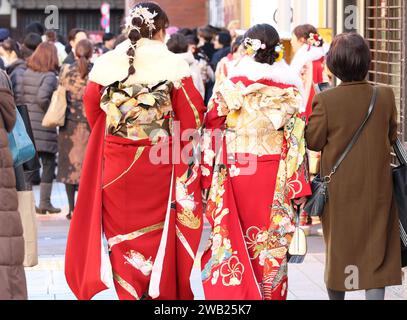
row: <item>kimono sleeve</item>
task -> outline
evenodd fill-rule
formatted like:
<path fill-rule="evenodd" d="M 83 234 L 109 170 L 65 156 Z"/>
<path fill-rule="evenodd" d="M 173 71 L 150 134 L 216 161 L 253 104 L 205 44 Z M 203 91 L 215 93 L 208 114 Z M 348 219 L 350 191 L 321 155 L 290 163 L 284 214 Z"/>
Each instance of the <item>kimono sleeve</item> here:
<path fill-rule="evenodd" d="M 94 82 L 90 81 L 85 89 L 83 100 L 87 119 L 91 128 L 93 128 L 98 119 L 100 115 L 104 113 L 100 106 L 102 86 Z"/>
<path fill-rule="evenodd" d="M 223 140 L 223 132 L 225 128 L 225 124 L 228 112 L 228 109 L 223 105 L 224 103 L 220 97 L 214 95 L 209 104 L 209 110 L 206 115 L 204 127 L 202 146 L 202 176 L 201 185 L 203 189 L 210 189 L 212 182 L 212 178 L 216 155 L 221 147 Z"/>

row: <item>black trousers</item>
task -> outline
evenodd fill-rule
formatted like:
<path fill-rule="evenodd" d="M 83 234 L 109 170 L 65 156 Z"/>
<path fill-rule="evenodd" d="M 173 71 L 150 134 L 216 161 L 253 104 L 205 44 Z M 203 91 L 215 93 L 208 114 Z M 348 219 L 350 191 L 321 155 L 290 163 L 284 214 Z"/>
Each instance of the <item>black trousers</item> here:
<path fill-rule="evenodd" d="M 38 152 L 38 153 L 41 163 L 42 168 L 41 183 L 52 183 L 55 178 L 56 162 L 56 154 L 47 152 Z M 32 183 L 33 179 L 35 175 L 35 172 L 31 172 L 26 174 L 26 178 L 27 182 Z"/>

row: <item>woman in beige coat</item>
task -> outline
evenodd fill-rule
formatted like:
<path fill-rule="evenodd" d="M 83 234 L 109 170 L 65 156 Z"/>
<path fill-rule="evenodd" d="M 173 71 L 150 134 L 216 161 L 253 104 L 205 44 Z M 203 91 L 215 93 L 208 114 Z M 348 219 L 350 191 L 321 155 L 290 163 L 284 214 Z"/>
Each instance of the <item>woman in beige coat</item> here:
<path fill-rule="evenodd" d="M 326 250 L 326 267 L 325 278 L 329 295 L 332 300 L 344 300 L 346 291 L 367 290 L 366 298 L 372 300 L 384 299 L 386 286 L 401 285 L 401 254 L 398 215 L 393 196 L 391 161 L 391 151 L 397 137 L 397 113 L 394 94 L 390 88 L 378 87 L 377 101 L 372 115 L 355 145 L 332 178 L 328 188 L 329 199 L 325 207 L 322 219 Z M 314 98 L 313 111 L 306 133 L 308 148 L 314 151 L 322 151 L 322 176 L 328 175 L 366 116 L 373 93 L 373 87 L 365 80 L 371 63 L 370 51 L 363 38 L 356 34 L 343 34 L 336 37 L 328 54 L 327 63 L 331 72 L 344 82 L 337 87 L 319 94 Z"/>
<path fill-rule="evenodd" d="M 26 281 L 23 264 L 24 258 L 24 245 L 23 232 L 21 220 L 18 210 L 18 201 L 12 157 L 9 150 L 7 133 L 13 129 L 16 119 L 16 109 L 13 96 L 11 90 L 11 83 L 6 74 L 0 69 L 0 300 L 22 300 L 27 299 L 27 294 Z"/>

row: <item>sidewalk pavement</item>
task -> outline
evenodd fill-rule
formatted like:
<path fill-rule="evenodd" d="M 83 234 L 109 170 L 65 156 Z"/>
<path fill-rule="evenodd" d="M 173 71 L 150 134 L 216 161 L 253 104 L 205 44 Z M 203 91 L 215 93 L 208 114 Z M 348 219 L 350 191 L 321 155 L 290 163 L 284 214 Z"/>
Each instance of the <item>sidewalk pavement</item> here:
<path fill-rule="evenodd" d="M 63 208 L 63 212 L 58 215 L 37 216 L 38 223 L 39 251 L 39 265 L 32 268 L 26 268 L 26 272 L 29 300 L 75 300 L 75 297 L 67 285 L 64 274 L 64 254 L 69 226 L 69 222 L 65 217 L 68 211 L 63 185 L 55 183 L 53 193 L 52 201 L 54 205 Z M 289 300 L 328 300 L 324 282 L 324 246 L 322 238 L 317 236 L 310 236 L 308 240 L 309 252 L 303 264 L 297 265 L 289 264 Z M 388 288 L 385 299 L 392 300 L 407 300 L 407 285 Z M 118 300 L 117 296 L 113 288 L 97 295 L 93 300 Z M 364 300 L 364 292 L 347 293 L 347 300 Z M 193 285 L 199 289 L 199 281 L 194 280 Z M 34 191 L 38 200 L 38 187 L 35 187 Z"/>

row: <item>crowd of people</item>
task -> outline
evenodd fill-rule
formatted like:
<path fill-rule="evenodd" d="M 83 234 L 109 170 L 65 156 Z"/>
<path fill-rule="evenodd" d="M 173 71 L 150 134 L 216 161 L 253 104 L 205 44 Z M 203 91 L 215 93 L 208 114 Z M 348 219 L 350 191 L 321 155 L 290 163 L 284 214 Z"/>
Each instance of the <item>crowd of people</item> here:
<path fill-rule="evenodd" d="M 194 29 L 169 28 L 169 18 L 157 4 L 147 2 L 134 6 L 121 35 L 105 34 L 102 43 L 92 43 L 85 29 L 70 30 L 67 42 L 53 31 L 44 29 L 39 23 L 30 24 L 21 43 L 9 37 L 8 30 L 0 29 L 0 92 L 8 92 L 7 99 L 1 99 L 1 134 L 13 128 L 12 106 L 27 106 L 41 169 L 14 168 L 18 191 L 32 190 L 33 185 L 40 184 L 40 198 L 36 210 L 38 214 L 56 214 L 62 211 L 51 203 L 52 186 L 55 179 L 65 185 L 69 206 L 67 217 L 71 222 L 66 254 L 66 276 L 68 284 L 79 299 L 89 299 L 108 286 L 103 270 L 102 233 L 108 242 L 115 287 L 120 299 L 194 299 L 189 276 L 197 262 L 202 266 L 202 280 L 206 299 L 251 299 L 282 300 L 287 298 L 289 249 L 295 229 L 294 206 L 303 207 L 311 193 L 311 179 L 319 173 L 327 175 L 360 124 L 374 89 L 365 81 L 370 65 L 370 52 L 362 37 L 355 34 L 338 35 L 329 49 L 315 27 L 307 24 L 294 28 L 291 42 L 294 54 L 289 65 L 278 31 L 268 24 L 256 25 L 244 32 L 239 32 L 236 20 L 226 28 L 207 26 Z M 402 284 L 398 222 L 391 191 L 390 149 L 398 134 L 394 96 L 390 89 L 380 88 L 377 103 L 381 108 L 372 118 L 352 156 L 338 172 L 329 188 L 329 202 L 322 219 L 327 250 L 326 281 L 330 299 L 343 299 L 346 291 L 346 266 L 357 265 L 360 273 L 359 290 L 367 290 L 368 299 L 383 299 L 386 286 Z M 43 120 L 57 87 L 65 88 L 67 106 L 65 124 L 58 128 L 43 127 Z M 150 155 L 169 146 L 172 159 L 181 157 L 186 148 L 188 161 L 157 163 Z M 18 288 L 8 298 L 24 298 L 23 268 L 13 261 L 20 277 L 14 283 Z M 212 226 L 211 237 L 201 257 L 198 252 L 205 220 Z M 334 75 L 344 84 L 317 95 L 317 84 L 332 83 Z M 304 210 L 299 223 L 306 230 L 313 221 Z M 2 161 L 1 170 L 12 170 L 11 163 Z M 173 129 L 176 122 L 180 124 L 180 136 Z M 249 174 L 244 173 L 254 162 L 255 170 Z M 191 129 L 200 136 L 199 143 L 190 133 Z M 202 150 L 202 161 L 197 160 L 197 150 Z M 17 211 L 15 206 L 0 211 Z M 22 236 L 19 228 L 12 237 Z M 12 187 L 1 182 L 0 189 Z M 189 139 L 181 139 L 188 131 Z M 182 150 L 172 147 L 179 144 Z"/>

